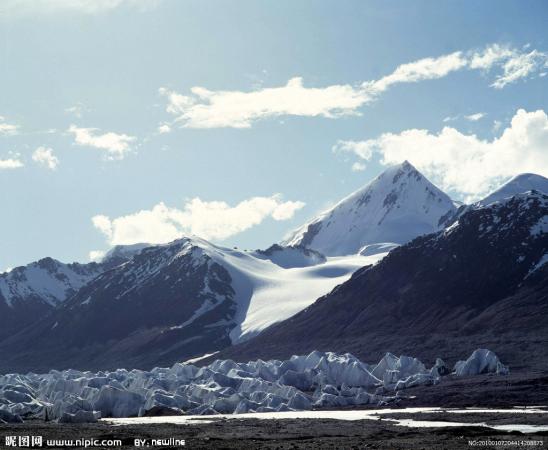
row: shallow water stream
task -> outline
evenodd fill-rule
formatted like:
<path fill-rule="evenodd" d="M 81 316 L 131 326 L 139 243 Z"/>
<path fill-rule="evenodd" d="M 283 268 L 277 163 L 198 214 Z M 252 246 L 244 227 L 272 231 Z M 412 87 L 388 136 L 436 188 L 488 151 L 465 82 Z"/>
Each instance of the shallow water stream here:
<path fill-rule="evenodd" d="M 457 426 L 466 427 L 470 426 L 483 427 L 506 431 L 517 431 L 525 433 L 548 431 L 548 410 L 542 407 L 528 408 L 517 407 L 510 409 L 500 409 L 478 408 L 456 409 L 423 407 L 424 408 L 395 408 L 360 410 L 339 410 L 293 411 L 287 412 L 265 413 L 225 414 L 206 416 L 194 416 L 190 415 L 174 416 L 148 417 L 120 418 L 102 419 L 102 421 L 115 425 L 158 424 L 173 424 L 190 425 L 200 423 L 211 423 L 221 420 L 242 420 L 249 419 L 272 420 L 297 419 L 328 419 L 353 421 L 358 420 L 381 420 L 394 425 L 409 427 L 426 428 L 452 427 Z M 488 424 L 484 422 L 473 422 L 421 420 L 420 415 L 427 413 L 449 413 L 459 415 L 490 414 L 522 414 L 525 419 L 525 414 L 547 414 L 547 425 L 532 425 L 524 423 L 497 425 Z M 382 416 L 393 414 L 411 414 L 416 415 L 417 419 L 396 419 Z"/>

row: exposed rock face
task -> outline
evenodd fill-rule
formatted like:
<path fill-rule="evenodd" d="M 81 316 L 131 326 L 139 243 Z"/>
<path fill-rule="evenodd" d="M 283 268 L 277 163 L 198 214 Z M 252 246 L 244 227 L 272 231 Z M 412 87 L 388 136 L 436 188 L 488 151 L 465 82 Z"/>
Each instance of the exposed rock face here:
<path fill-rule="evenodd" d="M 286 268 L 307 267 L 321 264 L 326 262 L 326 257 L 317 251 L 309 249 L 305 247 L 285 247 L 275 244 L 265 250 L 256 250 L 255 255 L 259 258 L 264 259 L 268 259 L 281 267 Z"/>
<path fill-rule="evenodd" d="M 296 351 L 303 353 L 315 348 L 322 350 L 350 351 L 362 358 L 373 359 L 388 351 L 406 353 L 413 351 L 422 359 L 433 362 L 440 352 L 446 355 L 454 363 L 459 353 L 470 351 L 479 346 L 489 346 L 514 366 L 547 368 L 548 323 L 548 195 L 531 191 L 487 206 L 470 209 L 448 228 L 437 233 L 417 238 L 408 244 L 392 250 L 378 265 L 357 271 L 351 279 L 294 317 L 271 328 L 252 340 L 222 352 L 221 356 L 236 359 L 283 357 Z"/>

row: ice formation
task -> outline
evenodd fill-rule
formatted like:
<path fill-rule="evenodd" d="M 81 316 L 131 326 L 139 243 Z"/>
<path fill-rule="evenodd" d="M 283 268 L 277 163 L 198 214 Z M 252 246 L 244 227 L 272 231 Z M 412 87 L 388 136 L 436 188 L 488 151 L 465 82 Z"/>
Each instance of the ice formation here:
<path fill-rule="evenodd" d="M 476 375 L 486 373 L 495 373 L 503 375 L 508 374 L 509 370 L 507 367 L 502 364 L 496 354 L 486 349 L 476 349 L 466 361 L 458 361 L 455 365 L 454 371 L 456 375 L 461 376 Z"/>
<path fill-rule="evenodd" d="M 237 363 L 231 360 L 218 360 L 205 367 L 198 367 L 191 364 L 177 363 L 170 368 L 155 368 L 149 371 L 120 369 L 111 372 L 51 371 L 46 374 L 7 374 L 0 377 L 0 422 L 18 422 L 31 417 L 68 423 L 93 422 L 102 417 L 126 417 L 150 415 L 201 414 L 295 411 L 371 404 L 382 405 L 398 400 L 396 391 L 420 385 L 430 385 L 439 383 L 441 375 L 448 374 L 449 370 L 440 358 L 430 370 L 416 358 L 387 353 L 377 365 L 368 365 L 350 354 L 339 354 L 314 351 L 308 355 L 292 357 L 288 360 L 253 361 L 246 363 Z M 485 373 L 507 374 L 508 370 L 490 350 L 478 349 L 465 361 L 457 362 L 454 373 L 458 376 Z"/>

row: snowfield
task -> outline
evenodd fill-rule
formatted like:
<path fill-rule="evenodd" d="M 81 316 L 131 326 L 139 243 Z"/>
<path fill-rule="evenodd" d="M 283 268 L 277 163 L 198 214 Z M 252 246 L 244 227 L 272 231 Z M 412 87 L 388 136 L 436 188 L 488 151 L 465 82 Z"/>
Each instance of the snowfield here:
<path fill-rule="evenodd" d="M 336 257 L 327 257 L 307 249 L 296 247 L 278 247 L 271 251 L 256 251 L 250 252 L 222 247 L 195 236 L 170 243 L 166 247 L 175 247 L 185 240 L 188 249 L 193 249 L 193 255 L 198 265 L 204 254 L 227 270 L 231 278 L 231 286 L 235 293 L 233 300 L 236 304 L 235 326 L 230 333 L 231 342 L 238 343 L 253 337 L 271 325 L 289 318 L 307 307 L 339 285 L 348 280 L 355 271 L 365 266 L 378 263 L 394 246 L 381 246 L 370 251 L 367 256 L 355 255 Z M 210 309 L 215 307 L 216 303 L 206 304 L 194 316 L 186 322 L 175 327 L 187 326 Z M 221 325 L 212 322 L 211 326 Z"/>
<path fill-rule="evenodd" d="M 308 355 L 292 357 L 288 360 L 253 361 L 246 363 L 237 363 L 231 360 L 218 360 L 205 367 L 177 363 L 170 368 L 156 368 L 150 371 L 119 369 L 113 372 L 83 372 L 75 370 L 51 371 L 46 374 L 8 374 L 0 377 L 0 419 L 9 423 L 21 422 L 25 418 L 39 418 L 67 423 L 93 422 L 101 418 L 188 414 L 194 415 L 236 414 L 257 412 L 276 413 L 372 404 L 382 406 L 398 402 L 398 391 L 414 386 L 438 384 L 443 376 L 451 372 L 440 358 L 430 370 L 416 358 L 386 354 L 377 365 L 367 365 L 352 355 L 314 351 Z M 457 362 L 454 373 L 458 376 L 485 373 L 507 374 L 508 370 L 493 352 L 479 348 L 465 361 Z"/>
<path fill-rule="evenodd" d="M 236 321 L 237 325 L 230 333 L 231 341 L 235 343 L 251 338 L 272 324 L 289 318 L 313 303 L 320 297 L 328 293 L 336 286 L 348 280 L 355 271 L 364 266 L 375 264 L 389 253 L 385 251 L 367 256 L 355 255 L 325 258 L 325 262 L 305 267 L 291 267 L 285 268 L 268 259 L 257 258 L 256 254 L 216 247 L 217 251 L 207 253 L 217 262 L 227 269 L 232 279 L 232 286 L 236 293 L 235 298 L 237 305 Z M 287 259 L 286 267 L 290 265 Z M 293 251 L 290 249 L 282 251 Z"/>

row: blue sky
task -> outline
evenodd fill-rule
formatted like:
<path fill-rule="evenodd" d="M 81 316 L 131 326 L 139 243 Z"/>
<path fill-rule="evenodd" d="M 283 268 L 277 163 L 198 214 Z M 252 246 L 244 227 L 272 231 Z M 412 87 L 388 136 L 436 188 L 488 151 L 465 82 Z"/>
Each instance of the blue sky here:
<path fill-rule="evenodd" d="M 182 234 L 195 233 L 222 244 L 244 248 L 263 248 L 281 239 L 287 232 L 372 179 L 388 165 L 407 159 L 456 199 L 472 201 L 510 177 L 525 170 L 548 175 L 548 57 L 548 4 L 544 1 L 414 1 L 358 1 L 50 0 L 4 0 L 0 6 L 0 201 L 0 271 L 49 255 L 64 261 L 84 261 L 115 244 L 144 240 L 161 242 Z"/>

